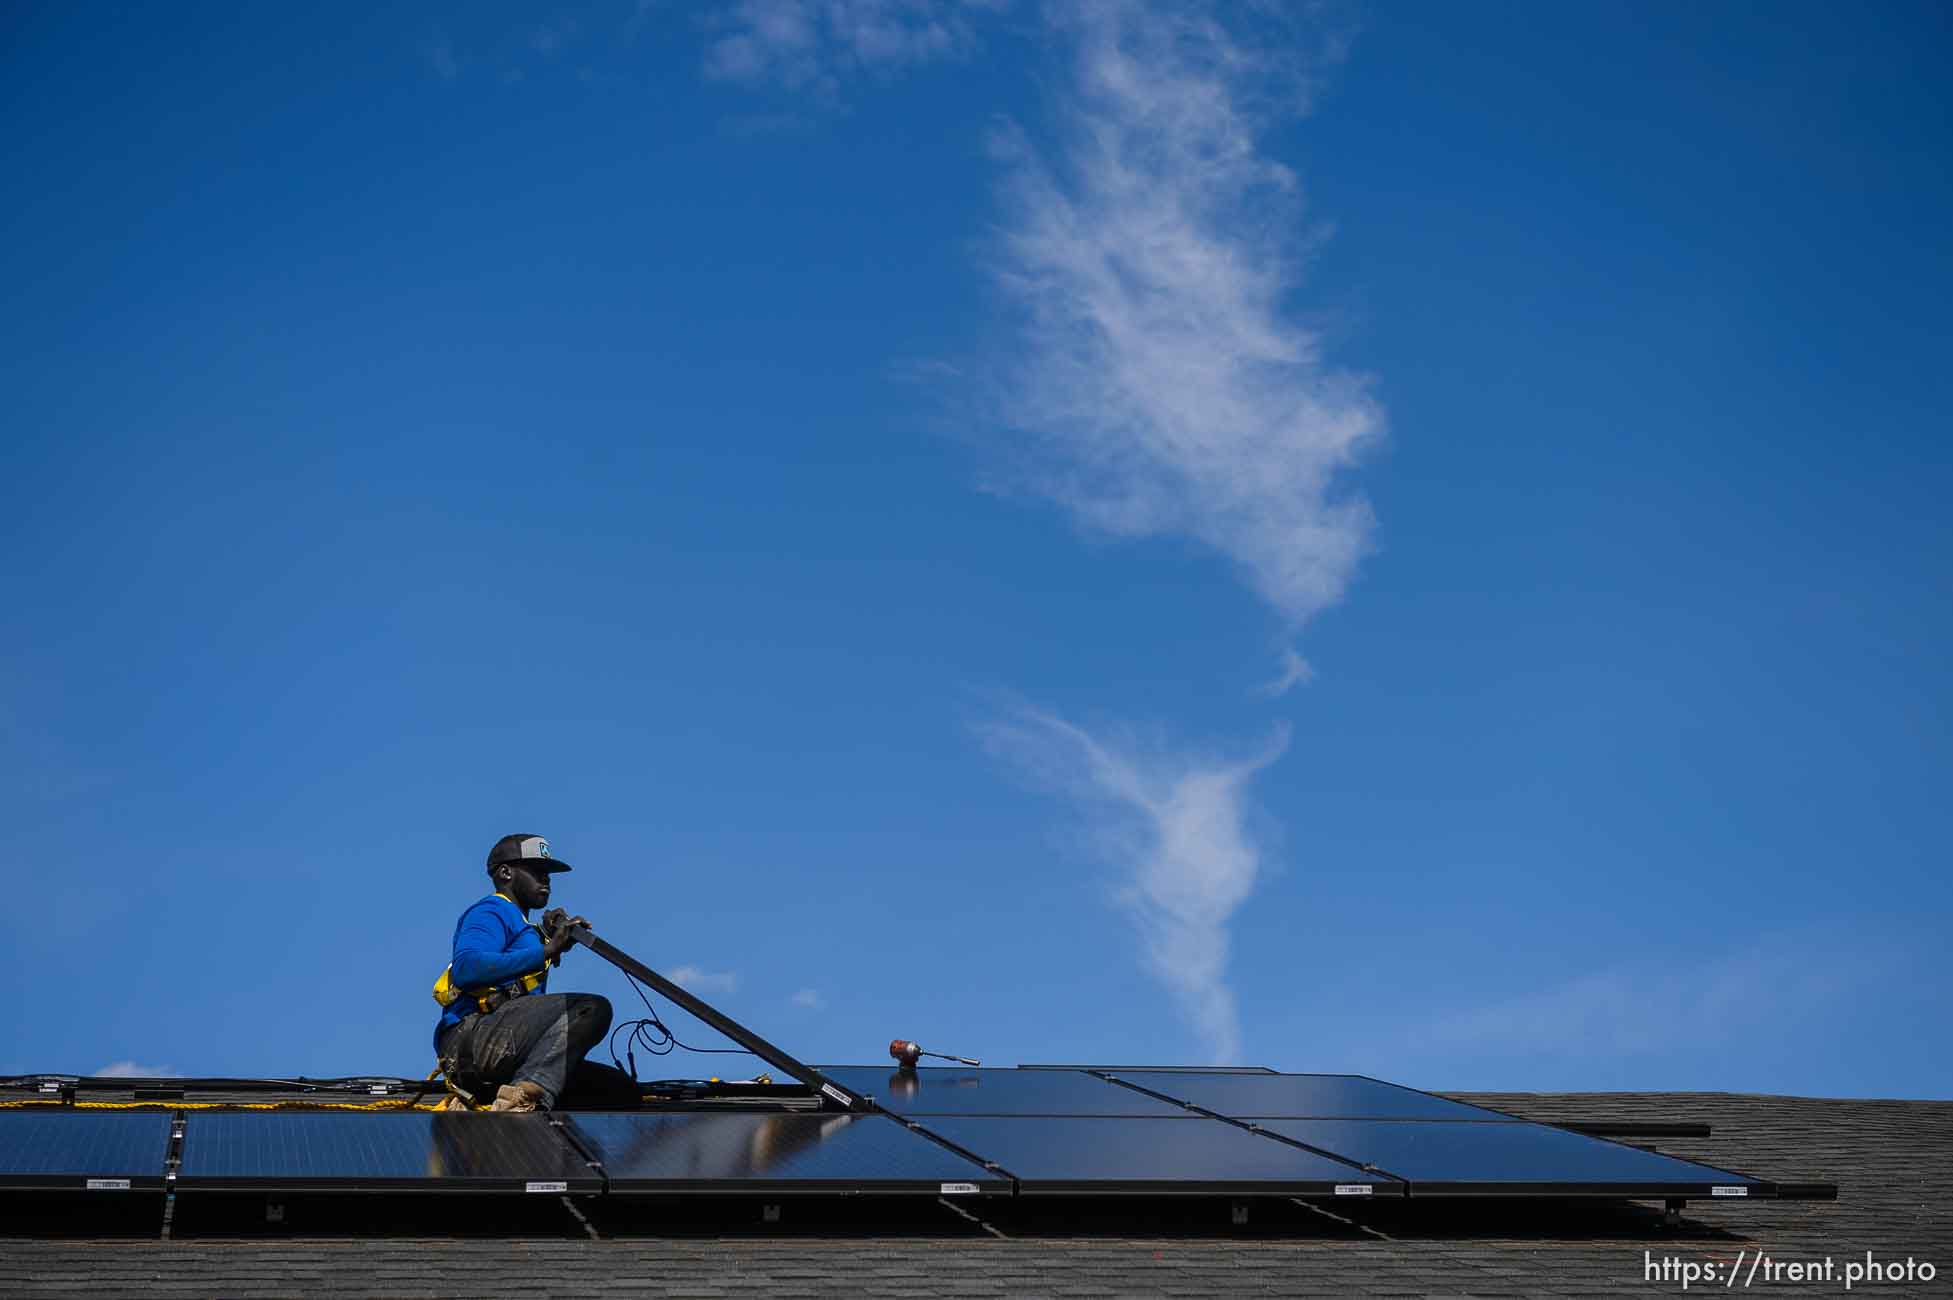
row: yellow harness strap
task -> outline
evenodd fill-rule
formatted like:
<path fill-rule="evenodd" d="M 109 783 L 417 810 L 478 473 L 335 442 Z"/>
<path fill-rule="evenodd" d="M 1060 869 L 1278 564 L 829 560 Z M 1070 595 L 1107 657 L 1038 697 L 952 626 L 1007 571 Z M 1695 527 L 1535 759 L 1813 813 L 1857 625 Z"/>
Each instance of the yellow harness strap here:
<path fill-rule="evenodd" d="M 433 986 L 432 995 L 439 1005 L 446 1008 L 463 996 L 474 999 L 477 1011 L 487 1011 L 484 1000 L 498 989 L 512 996 L 533 993 L 542 983 L 546 974 L 547 966 L 500 986 L 491 986 L 463 990 L 453 982 L 451 964 L 443 971 Z M 513 903 L 514 901 L 498 891 L 494 896 Z M 540 927 L 531 921 L 529 926 L 540 931 Z"/>

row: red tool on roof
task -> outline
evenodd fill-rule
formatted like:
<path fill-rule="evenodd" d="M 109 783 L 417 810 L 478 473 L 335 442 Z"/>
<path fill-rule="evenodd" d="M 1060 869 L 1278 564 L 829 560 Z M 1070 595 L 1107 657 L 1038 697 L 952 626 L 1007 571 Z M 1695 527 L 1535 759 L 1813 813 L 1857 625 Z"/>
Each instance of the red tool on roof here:
<path fill-rule="evenodd" d="M 980 1060 L 947 1054 L 925 1051 L 916 1041 L 896 1039 L 890 1043 L 889 1053 L 900 1065 L 902 1069 L 914 1069 L 920 1056 L 929 1056 L 954 1061 L 961 1064 L 975 1067 L 982 1065 Z"/>

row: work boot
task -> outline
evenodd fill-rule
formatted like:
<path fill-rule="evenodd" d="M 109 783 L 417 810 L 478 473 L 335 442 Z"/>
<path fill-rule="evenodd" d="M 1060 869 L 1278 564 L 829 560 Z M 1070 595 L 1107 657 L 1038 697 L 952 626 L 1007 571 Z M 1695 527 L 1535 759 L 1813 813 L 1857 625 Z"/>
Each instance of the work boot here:
<path fill-rule="evenodd" d="M 538 1084 L 527 1080 L 498 1087 L 496 1098 L 488 1110 L 492 1112 L 525 1113 L 535 1111 L 544 1097 L 544 1091 Z"/>

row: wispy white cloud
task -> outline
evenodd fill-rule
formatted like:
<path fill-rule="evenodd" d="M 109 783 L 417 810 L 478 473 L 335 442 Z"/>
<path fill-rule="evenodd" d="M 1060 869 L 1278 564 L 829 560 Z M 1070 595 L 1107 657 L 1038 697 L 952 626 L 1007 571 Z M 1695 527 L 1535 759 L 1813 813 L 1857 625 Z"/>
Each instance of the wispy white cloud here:
<path fill-rule="evenodd" d="M 1015 478 L 1065 506 L 1088 527 L 1119 536 L 1177 535 L 1193 538 L 1230 558 L 1246 582 L 1293 628 L 1340 598 L 1371 539 L 1372 512 L 1338 477 L 1382 431 L 1383 416 L 1364 379 L 1325 362 L 1320 333 L 1292 320 L 1287 303 L 1300 278 L 1300 186 L 1294 171 L 1258 150 L 1257 137 L 1269 119 L 1305 108 L 1306 76 L 1294 46 L 1237 38 L 1205 7 L 1104 0 L 1058 8 L 1056 21 L 1076 43 L 1073 81 L 1063 97 L 1056 145 L 1040 146 L 1014 125 L 999 130 L 995 145 L 1008 170 L 1007 207 L 995 269 L 999 283 L 1025 310 L 1025 332 L 1004 415 L 1021 436 Z M 1225 10 L 1231 21 L 1252 9 Z"/>
<path fill-rule="evenodd" d="M 1314 678 L 1313 667 L 1290 646 L 1282 646 L 1279 658 L 1279 670 L 1277 676 L 1261 686 L 1261 693 L 1273 697 L 1280 697 L 1296 686 L 1306 684 Z"/>
<path fill-rule="evenodd" d="M 1863 949 L 1851 949 L 1851 960 L 1812 959 L 1825 948 L 1820 937 L 1795 936 L 1769 948 L 1708 955 L 1683 970 L 1643 963 L 1610 963 L 1517 995 L 1449 1013 L 1420 1028 L 1416 1036 L 1438 1049 L 1467 1049 L 1473 1053 L 1546 1055 L 1589 1064 L 1648 1055 L 1671 1055 L 1690 1042 L 1707 1052 L 1724 1052 L 1747 1035 L 1791 1039 L 1822 1012 L 1833 1010 L 1902 967 L 1909 956 L 1894 949 L 1866 957 Z"/>
<path fill-rule="evenodd" d="M 95 1070 L 95 1077 L 120 1078 L 160 1078 L 181 1077 L 171 1066 L 152 1066 L 140 1064 L 133 1060 L 116 1060 Z"/>
<path fill-rule="evenodd" d="M 789 999 L 791 1005 L 804 1009 L 817 1010 L 824 1008 L 826 1002 L 818 990 L 810 987 L 797 990 Z"/>
<path fill-rule="evenodd" d="M 1117 897 L 1137 926 L 1145 965 L 1165 986 L 1216 1062 L 1231 1062 L 1239 1057 L 1241 1038 L 1236 999 L 1226 980 L 1231 918 L 1254 889 L 1262 855 L 1246 828 L 1248 782 L 1287 748 L 1288 732 L 1281 728 L 1261 750 L 1243 759 L 1176 752 L 1157 742 L 1095 735 L 1055 714 L 1021 707 L 1004 719 L 978 727 L 987 746 L 1049 788 L 1074 797 L 1094 811 L 1092 845 L 1125 872 Z"/>
<path fill-rule="evenodd" d="M 1048 140 L 1008 123 L 994 137 L 1005 172 L 1005 212 L 992 265 L 999 285 L 1022 310 L 1023 329 L 1002 384 L 1008 481 L 1060 503 L 1085 527 L 1119 537 L 1190 537 L 1225 556 L 1291 632 L 1341 597 L 1371 539 L 1370 509 L 1342 486 L 1341 475 L 1382 432 L 1383 416 L 1364 379 L 1325 362 L 1320 334 L 1291 315 L 1303 254 L 1300 184 L 1292 170 L 1260 151 L 1258 136 L 1272 120 L 1304 109 L 1309 71 L 1298 41 L 1236 36 L 1226 23 L 1288 21 L 1275 7 L 1080 0 L 1046 10 L 1072 49 L 1072 72 Z M 1247 758 L 1220 757 L 1090 732 L 1052 714 L 1024 708 L 985 730 L 987 741 L 1090 809 L 1095 839 L 1130 871 L 1122 896 L 1140 932 L 1144 960 L 1202 1035 L 1214 1060 L 1237 1059 L 1241 1038 L 1236 1000 L 1226 980 L 1231 918 L 1255 887 L 1262 856 L 1247 828 L 1249 781 L 1286 749 L 1287 730 Z M 1288 647 L 1266 694 L 1281 694 L 1313 675 L 1301 656 Z"/>
<path fill-rule="evenodd" d="M 837 93 L 842 77 L 863 71 L 890 72 L 971 53 L 977 42 L 972 15 L 1005 7 L 999 0 L 738 0 L 723 17 L 724 32 L 709 43 L 704 64 L 707 76 L 752 85 L 778 85 L 790 90 L 809 89 L 826 96 Z"/>
<path fill-rule="evenodd" d="M 667 978 L 694 994 L 727 993 L 736 992 L 739 985 L 739 978 L 736 972 L 709 972 L 699 967 L 687 964 L 680 966 L 669 972 Z"/>

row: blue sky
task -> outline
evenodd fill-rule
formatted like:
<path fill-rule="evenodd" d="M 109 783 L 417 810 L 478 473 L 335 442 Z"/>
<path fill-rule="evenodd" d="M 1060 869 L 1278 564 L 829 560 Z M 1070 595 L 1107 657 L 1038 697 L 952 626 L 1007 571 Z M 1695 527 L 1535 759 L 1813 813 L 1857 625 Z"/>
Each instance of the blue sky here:
<path fill-rule="evenodd" d="M 1948 591 L 1949 20 L 1932 4 L 1384 5 L 1298 10 L 784 1 L 779 4 L 105 9 L 14 7 L 3 22 L 6 312 L 0 796 L 24 883 L 0 1071 L 421 1074 L 436 1006 L 426 994 L 496 836 L 541 832 L 577 867 L 558 894 L 608 937 L 809 1060 L 875 1061 L 894 1035 L 997 1063 L 1235 1061 L 1372 1074 L 1430 1088 L 1697 1089 L 1946 1097 Z M 627 1001 L 622 982 L 582 953 L 557 979 Z M 672 1058 L 659 1078 L 729 1071 L 733 1058 Z"/>

